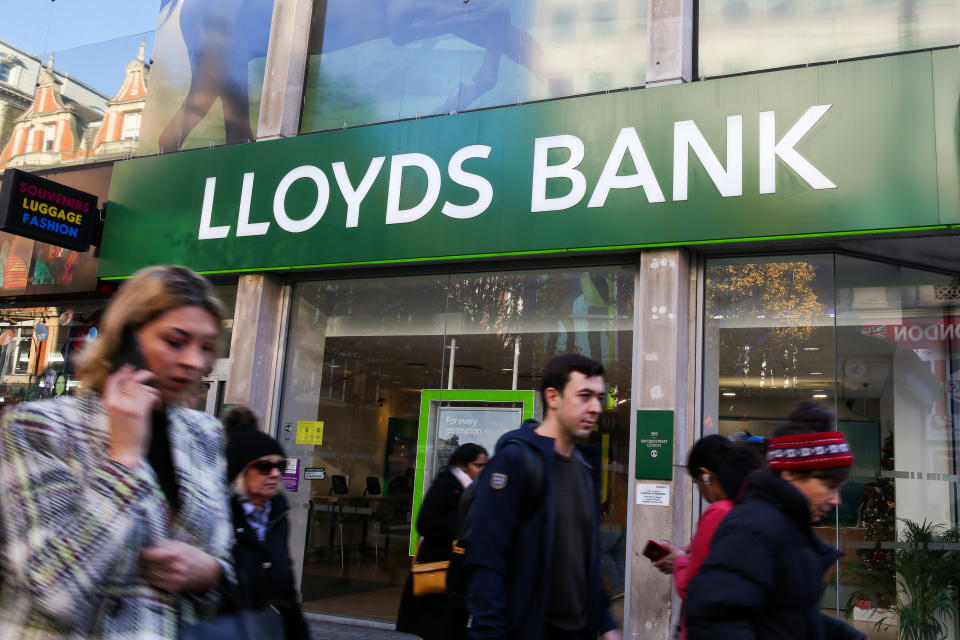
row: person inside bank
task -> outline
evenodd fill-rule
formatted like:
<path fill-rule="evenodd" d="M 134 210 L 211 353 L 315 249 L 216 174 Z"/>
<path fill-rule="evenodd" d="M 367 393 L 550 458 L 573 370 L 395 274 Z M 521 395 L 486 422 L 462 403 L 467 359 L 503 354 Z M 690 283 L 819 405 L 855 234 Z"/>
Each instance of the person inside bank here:
<path fill-rule="evenodd" d="M 230 551 L 233 537 L 228 514 L 221 424 L 213 416 L 181 407 L 185 398 L 211 369 L 217 353 L 224 310 L 208 281 L 180 266 L 154 266 L 143 269 L 119 287 L 103 315 L 100 337 L 85 348 L 79 361 L 84 392 L 67 398 L 25 403 L 5 412 L 0 427 L 0 522 L 0 552 L 4 558 L 0 591 L 0 638 L 177 638 L 182 627 L 217 612 L 220 582 L 234 580 Z"/>
<path fill-rule="evenodd" d="M 451 455 L 446 466 L 437 476 L 425 496 L 416 521 L 417 531 L 423 536 L 416 555 L 415 562 L 426 563 L 449 560 L 451 556 L 461 494 L 482 471 L 486 464 L 488 455 L 485 448 L 475 443 L 465 443 L 457 448 Z M 400 603 L 396 627 L 397 631 L 418 635 L 424 640 L 455 640 L 466 637 L 467 612 L 449 599 L 446 594 L 437 594 L 413 596 L 412 575 L 407 577 Z"/>

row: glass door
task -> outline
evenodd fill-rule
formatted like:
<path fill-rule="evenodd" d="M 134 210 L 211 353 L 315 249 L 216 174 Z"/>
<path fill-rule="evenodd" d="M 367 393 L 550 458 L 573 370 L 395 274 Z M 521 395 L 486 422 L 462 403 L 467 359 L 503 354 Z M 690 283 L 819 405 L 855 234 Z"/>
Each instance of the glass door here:
<path fill-rule="evenodd" d="M 613 392 L 609 414 L 602 418 L 596 442 L 605 449 L 605 539 L 612 590 L 622 592 L 626 514 L 626 493 L 634 271 L 616 266 L 574 271 L 562 270 L 306 282 L 295 285 L 279 413 L 278 438 L 295 464 L 288 478 L 287 497 L 291 504 L 291 548 L 299 570 L 305 611 L 388 622 L 394 621 L 410 562 L 411 541 L 420 500 L 454 447 L 477 437 L 490 449 L 500 433 L 519 426 L 521 418 L 536 415 L 539 371 L 551 356 L 572 350 L 604 360 Z M 453 420 L 442 431 L 437 429 L 438 420 Z"/>

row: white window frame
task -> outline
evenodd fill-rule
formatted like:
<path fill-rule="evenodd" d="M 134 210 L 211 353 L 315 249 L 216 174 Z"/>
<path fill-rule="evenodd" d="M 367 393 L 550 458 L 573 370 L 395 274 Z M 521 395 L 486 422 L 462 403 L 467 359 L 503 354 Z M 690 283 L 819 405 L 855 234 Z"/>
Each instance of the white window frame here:
<path fill-rule="evenodd" d="M 53 151 L 57 128 L 56 124 L 48 124 L 44 125 L 43 134 L 44 135 L 43 142 L 43 151 Z"/>
<path fill-rule="evenodd" d="M 140 111 L 123 112 L 123 118 L 121 140 L 138 140 L 142 118 Z"/>

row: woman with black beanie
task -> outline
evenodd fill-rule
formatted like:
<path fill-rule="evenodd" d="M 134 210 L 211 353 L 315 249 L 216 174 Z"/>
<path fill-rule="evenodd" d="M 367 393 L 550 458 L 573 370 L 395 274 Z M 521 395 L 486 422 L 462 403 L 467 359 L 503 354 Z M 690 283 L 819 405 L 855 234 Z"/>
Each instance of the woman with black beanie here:
<path fill-rule="evenodd" d="M 258 420 L 250 408 L 238 406 L 230 409 L 223 419 L 227 440 L 228 479 L 232 482 L 231 506 L 235 535 L 233 553 L 240 590 L 240 606 L 244 609 L 261 611 L 271 607 L 282 615 L 286 640 L 309 640 L 309 632 L 298 601 L 288 546 L 289 524 L 287 517 L 289 506 L 280 489 L 285 460 L 284 452 L 276 440 L 258 429 Z"/>

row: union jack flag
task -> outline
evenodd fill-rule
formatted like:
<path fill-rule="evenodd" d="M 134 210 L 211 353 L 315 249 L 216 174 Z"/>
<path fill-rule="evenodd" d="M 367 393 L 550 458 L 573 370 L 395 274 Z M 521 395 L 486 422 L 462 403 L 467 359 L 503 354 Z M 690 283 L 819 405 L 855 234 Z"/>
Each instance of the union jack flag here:
<path fill-rule="evenodd" d="M 872 326 L 862 326 L 861 331 L 862 335 L 880 338 L 887 338 L 887 325 L 874 325 Z"/>

